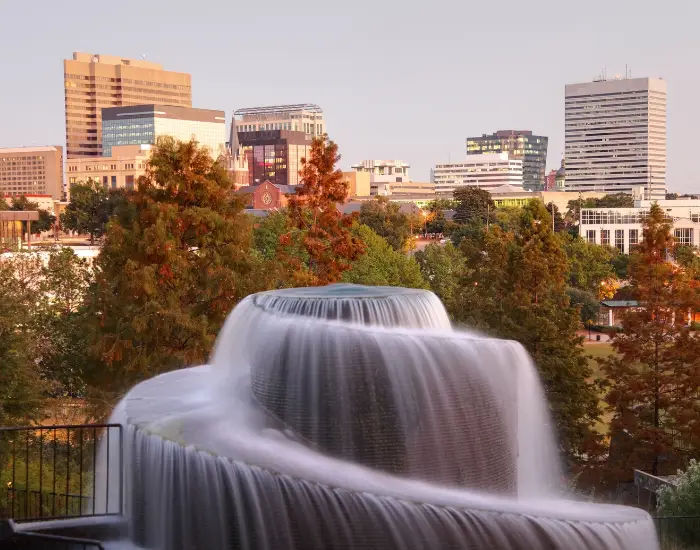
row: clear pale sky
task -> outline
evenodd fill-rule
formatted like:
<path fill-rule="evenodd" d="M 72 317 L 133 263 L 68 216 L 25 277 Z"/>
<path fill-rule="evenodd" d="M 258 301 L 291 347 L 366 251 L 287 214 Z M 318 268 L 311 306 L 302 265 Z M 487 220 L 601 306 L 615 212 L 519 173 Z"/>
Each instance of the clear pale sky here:
<path fill-rule="evenodd" d="M 324 110 L 330 136 L 339 144 L 343 167 L 366 158 L 402 159 L 412 164 L 411 175 L 415 181 L 427 181 L 434 162 L 463 158 L 465 137 L 502 129 L 529 129 L 549 137 L 548 166 L 557 168 L 563 153 L 564 84 L 592 80 L 605 66 L 609 78 L 630 68 L 633 77 L 660 76 L 668 82 L 668 186 L 671 191 L 700 192 L 698 149 L 700 125 L 700 2 L 591 0 L 471 2 L 420 2 L 421 8 L 412 8 L 405 2 L 349 2 L 209 1 L 152 0 L 108 2 L 73 0 L 69 2 L 0 0 L 0 146 L 65 144 L 62 60 L 79 51 L 145 58 L 192 75 L 193 107 L 224 109 L 229 119 L 234 108 L 272 104 L 305 102 L 318 103 Z"/>

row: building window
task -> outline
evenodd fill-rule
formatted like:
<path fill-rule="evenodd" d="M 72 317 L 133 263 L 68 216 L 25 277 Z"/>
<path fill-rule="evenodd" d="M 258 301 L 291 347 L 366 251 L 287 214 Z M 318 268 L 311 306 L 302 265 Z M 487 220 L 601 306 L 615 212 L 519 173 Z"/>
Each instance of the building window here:
<path fill-rule="evenodd" d="M 601 245 L 608 246 L 610 245 L 610 230 L 605 229 L 601 229 Z"/>
<path fill-rule="evenodd" d="M 594 230 L 587 230 L 586 233 L 586 238 L 587 242 L 591 243 L 595 243 L 596 241 L 596 231 Z"/>
<path fill-rule="evenodd" d="M 114 176 L 111 176 L 111 189 L 113 189 L 113 190 L 117 188 L 117 179 L 116 175 L 112 175 Z"/>
<path fill-rule="evenodd" d="M 132 175 L 126 175 L 125 178 L 125 185 L 126 189 L 130 191 L 134 189 L 134 176 Z"/>
<path fill-rule="evenodd" d="M 616 229 L 615 232 L 615 246 L 622 254 L 624 251 L 624 230 L 622 229 Z"/>
<path fill-rule="evenodd" d="M 693 245 L 693 228 L 675 228 L 674 231 L 674 235 L 677 245 Z"/>
<path fill-rule="evenodd" d="M 629 234 L 628 243 L 630 248 L 639 244 L 639 230 L 637 229 L 631 229 L 629 230 Z"/>

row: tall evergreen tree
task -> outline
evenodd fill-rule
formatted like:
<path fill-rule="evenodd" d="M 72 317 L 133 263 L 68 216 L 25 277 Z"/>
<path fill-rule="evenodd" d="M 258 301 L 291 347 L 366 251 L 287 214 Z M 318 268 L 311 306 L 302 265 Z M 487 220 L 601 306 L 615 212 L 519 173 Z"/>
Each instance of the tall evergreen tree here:
<path fill-rule="evenodd" d="M 570 305 L 566 284 L 567 260 L 559 240 L 552 230 L 550 217 L 541 201 L 533 200 L 522 208 L 516 231 L 506 231 L 495 225 L 476 239 L 464 239 L 460 247 L 466 256 L 466 267 L 460 282 L 460 290 L 450 310 L 455 320 L 483 329 L 496 336 L 519 341 L 531 354 L 541 376 L 559 434 L 563 452 L 573 466 L 599 452 L 599 441 L 592 428 L 599 417 L 598 398 L 594 386 L 588 380 L 591 375 L 577 331 L 580 325 L 578 310 Z"/>
<path fill-rule="evenodd" d="M 233 192 L 233 186 L 224 168 L 194 141 L 184 143 L 160 137 L 153 152 L 145 175 L 139 178 L 138 188 L 119 209 L 108 226 L 103 247 L 95 263 L 96 279 L 91 308 L 98 320 L 93 340 L 97 361 L 93 370 L 89 372 L 89 381 L 103 388 L 119 391 L 137 380 L 165 371 L 205 361 L 224 319 L 235 304 L 244 296 L 257 289 L 261 278 L 256 275 L 255 256 L 250 254 L 251 226 L 249 218 L 242 213 L 244 203 Z"/>
<path fill-rule="evenodd" d="M 613 441 L 610 458 L 611 469 L 616 478 L 630 478 L 635 467 L 655 474 L 672 473 L 693 449 L 700 450 L 700 403 L 697 392 L 700 385 L 700 340 L 692 334 L 686 320 L 689 313 L 700 310 L 700 287 L 687 271 L 668 261 L 674 245 L 670 224 L 661 208 L 654 202 L 644 223 L 643 239 L 630 259 L 629 273 L 632 296 L 639 302 L 639 307 L 628 311 L 622 317 L 622 333 L 616 335 L 612 343 L 617 355 L 601 361 L 609 383 L 606 400 L 613 415 L 611 430 Z"/>
<path fill-rule="evenodd" d="M 325 136 L 313 139 L 309 159 L 303 159 L 300 174 L 301 184 L 297 186 L 296 193 L 289 198 L 288 213 L 292 230 L 282 237 L 281 259 L 286 266 L 295 285 L 323 285 L 339 281 L 343 272 L 350 268 L 352 262 L 364 252 L 364 244 L 351 232 L 352 218 L 341 214 L 336 206 L 346 200 L 348 190 L 341 171 L 335 167 L 340 158 L 336 144 Z M 288 247 L 296 249 L 300 244 L 308 255 L 308 265 L 304 265 L 297 255 L 292 255 L 284 250 Z"/>

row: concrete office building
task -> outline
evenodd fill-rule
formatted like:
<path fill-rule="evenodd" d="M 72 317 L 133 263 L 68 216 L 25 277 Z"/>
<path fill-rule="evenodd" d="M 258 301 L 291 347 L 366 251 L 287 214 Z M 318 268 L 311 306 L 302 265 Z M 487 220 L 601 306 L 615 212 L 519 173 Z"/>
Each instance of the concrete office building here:
<path fill-rule="evenodd" d="M 439 194 L 448 194 L 453 192 L 456 188 L 464 186 L 475 186 L 489 190 L 505 185 L 509 185 L 521 189 L 523 188 L 523 160 L 509 158 L 509 153 L 486 153 L 480 154 L 467 155 L 465 159 L 455 162 L 437 164 L 431 172 L 431 179 L 435 186 L 435 192 Z"/>
<path fill-rule="evenodd" d="M 539 191 L 544 189 L 547 156 L 548 138 L 544 136 L 535 136 L 531 131 L 523 130 L 499 130 L 492 134 L 483 134 L 478 137 L 468 137 L 466 141 L 467 155 L 507 152 L 512 159 L 518 159 L 523 161 L 523 187 L 528 190 Z"/>
<path fill-rule="evenodd" d="M 102 109 L 102 148 L 103 156 L 111 156 L 113 145 L 130 145 L 153 144 L 159 136 L 171 136 L 181 141 L 188 141 L 194 137 L 200 145 L 208 148 L 214 159 L 225 153 L 226 132 L 225 127 L 225 115 L 223 111 L 154 104 L 145 104 L 133 106 L 106 108 Z"/>
<path fill-rule="evenodd" d="M 566 189 L 570 191 L 596 191 L 632 193 L 633 187 L 644 186 L 647 199 L 663 199 L 666 191 L 666 82 L 658 78 L 638 78 L 634 79 L 603 80 L 586 83 L 565 85 L 565 143 Z"/>
<path fill-rule="evenodd" d="M 91 180 L 101 183 L 105 188 L 110 190 L 121 189 L 134 190 L 137 184 L 139 177 L 145 173 L 151 152 L 151 145 L 146 144 L 142 145 L 112 145 L 112 157 L 81 157 L 67 160 L 67 174 L 69 186 L 75 183 Z"/>
<path fill-rule="evenodd" d="M 148 103 L 191 107 L 191 78 L 189 74 L 163 70 L 160 64 L 139 60 L 111 56 L 74 52 L 72 60 L 64 60 L 66 140 L 67 158 L 102 155 L 102 108 L 148 104 Z"/>
<path fill-rule="evenodd" d="M 302 132 L 312 137 L 322 136 L 326 131 L 323 110 L 316 104 L 293 104 L 291 105 L 283 105 L 247 108 L 238 109 L 234 111 L 234 121 L 238 134 L 254 132 L 280 130 L 287 131 Z"/>
<path fill-rule="evenodd" d="M 617 248 L 623 253 L 628 254 L 631 248 L 641 241 L 643 233 L 643 222 L 652 203 L 657 202 L 666 213 L 672 224 L 672 231 L 677 243 L 687 245 L 700 246 L 700 201 L 692 199 L 682 199 L 678 200 L 636 200 L 633 208 L 581 208 L 579 233 L 586 241 L 602 245 L 613 246 Z"/>
<path fill-rule="evenodd" d="M 15 196 L 32 194 L 37 195 L 49 195 L 54 199 L 59 200 L 64 196 L 63 175 L 63 146 L 41 146 L 38 147 L 0 148 L 0 196 Z"/>
<path fill-rule="evenodd" d="M 261 131 L 238 132 L 239 148 L 248 166 L 248 185 L 252 186 L 261 184 L 267 181 L 275 185 L 295 185 L 300 183 L 299 172 L 301 168 L 301 159 L 309 156 L 312 140 L 312 136 L 306 132 L 282 130 L 263 130 Z"/>
<path fill-rule="evenodd" d="M 370 191 L 371 195 L 375 195 L 380 194 L 380 188 L 385 188 L 385 184 L 411 181 L 408 172 L 410 165 L 400 160 L 364 160 L 359 163 L 352 165 L 351 168 L 355 171 L 363 173 L 368 173 L 370 177 Z"/>

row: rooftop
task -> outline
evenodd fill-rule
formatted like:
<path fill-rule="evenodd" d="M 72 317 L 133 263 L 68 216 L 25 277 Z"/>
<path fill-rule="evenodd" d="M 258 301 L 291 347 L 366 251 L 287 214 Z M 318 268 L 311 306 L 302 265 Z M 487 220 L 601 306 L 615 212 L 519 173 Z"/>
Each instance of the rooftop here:
<path fill-rule="evenodd" d="M 267 106 L 243 108 L 234 111 L 234 116 L 240 116 L 258 114 L 285 113 L 300 111 L 307 111 L 317 113 L 323 113 L 323 110 L 317 104 L 304 103 L 306 104 L 294 104 Z"/>

